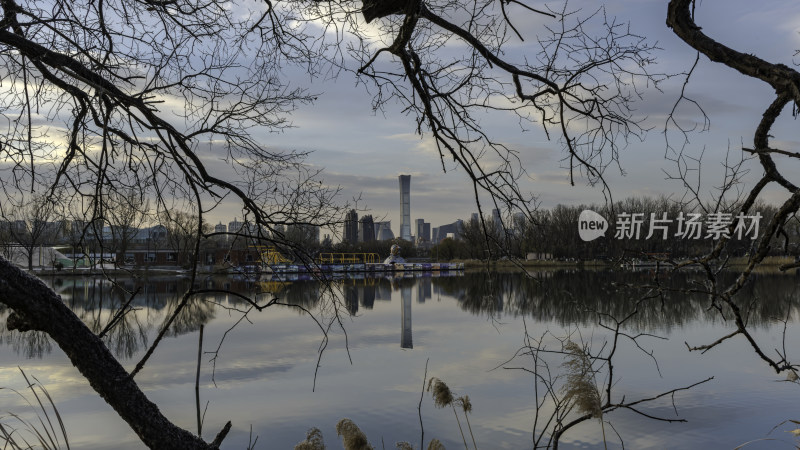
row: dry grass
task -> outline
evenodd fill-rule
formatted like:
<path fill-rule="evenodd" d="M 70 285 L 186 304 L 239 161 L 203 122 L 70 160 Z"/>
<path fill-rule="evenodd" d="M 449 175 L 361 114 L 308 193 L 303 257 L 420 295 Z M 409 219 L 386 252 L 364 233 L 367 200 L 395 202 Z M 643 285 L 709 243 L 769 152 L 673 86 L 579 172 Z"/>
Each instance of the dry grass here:
<path fill-rule="evenodd" d="M 13 389 L 5 388 L 22 398 L 34 412 L 36 417 L 34 420 L 29 420 L 17 413 L 7 411 L 0 419 L 0 441 L 3 445 L 3 449 L 18 450 L 40 448 L 46 450 L 56 450 L 62 448 L 62 438 L 65 449 L 70 449 L 66 430 L 60 414 L 55 405 L 51 396 L 44 386 L 33 376 L 33 384 L 23 370 L 19 369 L 36 401 L 36 406 L 22 393 Z M 40 397 L 40 392 L 46 399 L 53 416 L 59 428 L 55 428 L 51 415 Z"/>
<path fill-rule="evenodd" d="M 563 348 L 568 354 L 567 358 L 563 365 L 567 373 L 567 378 L 563 390 L 565 400 L 573 403 L 579 412 L 591 414 L 594 417 L 601 418 L 602 413 L 600 393 L 596 386 L 594 377 L 595 373 L 592 367 L 592 363 L 589 357 L 581 346 L 572 341 L 568 341 Z"/>
<path fill-rule="evenodd" d="M 448 386 L 441 380 L 433 376 L 429 381 L 427 391 L 431 392 L 436 407 L 441 408 L 453 405 L 454 397 Z"/>
<path fill-rule="evenodd" d="M 352 420 L 345 418 L 339 421 L 336 426 L 337 434 L 342 437 L 343 443 L 344 450 L 375 450 L 368 441 L 365 435 Z"/>
<path fill-rule="evenodd" d="M 324 450 L 325 447 L 321 431 L 315 427 L 310 429 L 307 433 L 306 439 L 297 444 L 294 448 L 294 450 Z"/>
<path fill-rule="evenodd" d="M 429 444 L 427 450 L 446 450 L 444 446 L 441 442 L 436 439 L 433 439 Z"/>

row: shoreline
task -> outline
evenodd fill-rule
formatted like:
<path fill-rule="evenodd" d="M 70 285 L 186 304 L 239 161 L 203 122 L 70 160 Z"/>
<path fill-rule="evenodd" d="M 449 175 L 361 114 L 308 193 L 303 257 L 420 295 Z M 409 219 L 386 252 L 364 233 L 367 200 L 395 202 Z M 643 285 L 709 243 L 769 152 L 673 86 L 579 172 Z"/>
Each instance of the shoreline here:
<path fill-rule="evenodd" d="M 475 270 L 488 268 L 493 270 L 532 269 L 554 270 L 565 269 L 603 269 L 608 268 L 617 269 L 621 267 L 604 260 L 582 260 L 568 261 L 546 260 L 534 260 L 530 261 L 520 260 L 485 261 L 470 259 L 468 260 L 453 260 L 448 263 L 463 263 L 463 270 Z M 42 269 L 24 270 L 38 276 L 103 276 L 108 275 L 112 276 L 125 275 L 131 276 L 164 275 L 189 276 L 190 269 L 162 267 L 98 269 Z M 781 271 L 779 267 L 796 262 L 792 256 L 769 256 L 756 266 L 755 271 L 760 272 L 764 270 L 787 273 L 792 273 L 793 268 Z M 248 275 L 254 272 L 244 271 L 240 272 L 230 271 L 230 268 L 218 268 L 202 267 L 197 270 L 197 275 Z M 748 263 L 746 257 L 738 257 L 728 260 L 728 269 L 745 269 Z M 667 269 L 668 265 L 663 266 Z"/>

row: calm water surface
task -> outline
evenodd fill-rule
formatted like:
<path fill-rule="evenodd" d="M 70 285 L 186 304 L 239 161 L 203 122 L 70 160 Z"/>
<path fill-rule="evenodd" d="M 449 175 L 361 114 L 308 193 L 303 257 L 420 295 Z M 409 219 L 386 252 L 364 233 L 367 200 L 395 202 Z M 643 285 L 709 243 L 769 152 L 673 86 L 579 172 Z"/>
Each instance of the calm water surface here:
<path fill-rule="evenodd" d="M 532 280 L 518 274 L 469 272 L 461 276 L 427 276 L 340 280 L 332 284 L 333 293 L 314 281 L 256 282 L 231 278 L 203 278 L 200 287 L 259 293 L 261 300 L 274 296 L 312 312 L 323 327 L 332 322 L 326 342 L 317 323 L 299 308 L 275 305 L 259 313 L 234 296 L 219 294 L 192 301 L 136 380 L 172 421 L 196 433 L 198 429 L 195 381 L 201 325 L 203 332 L 199 398 L 203 437 L 210 441 L 228 419 L 235 425 L 222 447 L 238 449 L 257 439 L 255 449 L 291 449 L 313 425 L 321 429 L 328 448 L 342 448 L 334 427 L 339 418 L 350 418 L 363 429 L 375 448 L 393 448 L 398 440 L 420 445 L 420 422 L 418 411 L 425 373 L 443 379 L 457 395 L 468 394 L 474 407 L 469 420 L 480 449 L 531 448 L 536 399 L 533 375 L 513 367 L 530 367 L 530 359 L 520 358 L 507 363 L 524 344 L 525 331 L 556 349 L 556 338 L 569 334 L 599 350 L 612 334 L 597 325 L 596 310 L 623 318 L 645 292 L 620 285 L 650 283 L 647 272 L 558 272 L 535 273 Z M 783 380 L 764 364 L 740 336 L 704 354 L 687 351 L 686 345 L 705 345 L 730 332 L 730 325 L 709 311 L 707 298 L 674 293 L 645 303 L 625 329 L 627 333 L 648 333 L 638 341 L 656 360 L 623 339 L 614 360 L 614 399 L 637 400 L 713 377 L 713 381 L 639 407 L 640 411 L 655 416 L 687 419 L 686 423 L 662 423 L 625 410 L 605 415 L 628 448 L 731 448 L 758 439 L 745 448 L 790 448 L 797 443 L 786 420 L 800 420 L 800 385 Z M 65 420 L 72 448 L 142 448 L 128 426 L 97 396 L 57 347 L 40 335 L 11 333 L 2 329 L 0 386 L 25 389 L 17 365 L 46 385 Z M 135 309 L 109 336 L 106 343 L 130 370 L 151 343 L 162 321 L 173 311 L 187 280 L 165 276 L 145 282 L 129 279 L 117 280 L 128 288 L 142 287 Z M 742 303 L 752 304 L 749 320 L 764 349 L 783 348 L 783 323 L 774 319 L 790 317 L 785 345 L 791 357 L 800 358 L 796 326 L 799 277 L 792 275 L 757 275 L 742 294 Z M 97 330 L 104 328 L 112 309 L 126 300 L 125 294 L 102 279 L 64 278 L 48 280 L 86 323 Z M 464 446 L 452 411 L 435 408 L 429 393 L 423 394 L 421 412 L 426 439 L 439 438 L 449 450 Z M 570 430 L 563 438 L 563 448 L 603 448 L 600 422 L 592 419 Z M 27 408 L 12 392 L 1 390 L 1 411 L 24 412 Z M 693 282 L 689 274 L 659 280 L 666 286 L 685 288 Z M 619 437 L 606 425 L 609 447 L 620 448 Z M 549 365 L 556 376 L 563 360 L 553 355 Z M 3 325 L 8 311 L 0 311 Z"/>

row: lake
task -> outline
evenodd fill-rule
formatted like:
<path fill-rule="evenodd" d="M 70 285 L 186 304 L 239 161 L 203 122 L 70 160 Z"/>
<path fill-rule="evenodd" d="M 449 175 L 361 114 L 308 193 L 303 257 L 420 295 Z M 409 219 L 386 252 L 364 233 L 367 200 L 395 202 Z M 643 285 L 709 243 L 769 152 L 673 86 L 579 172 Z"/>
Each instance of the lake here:
<path fill-rule="evenodd" d="M 473 444 L 461 409 L 458 424 L 452 408 L 437 409 L 429 392 L 423 392 L 425 376 L 441 378 L 457 396 L 468 395 L 473 406 L 468 420 L 479 449 L 531 449 L 553 407 L 543 400 L 544 384 L 536 382 L 532 356 L 524 354 L 534 340 L 541 341 L 539 375 L 554 381 L 558 396 L 566 376 L 565 355 L 557 353 L 567 338 L 605 356 L 613 346 L 614 333 L 607 328 L 637 310 L 623 325 L 622 332 L 638 340 L 620 337 L 613 358 L 612 400 L 629 402 L 714 379 L 635 406 L 638 412 L 622 408 L 603 415 L 604 422 L 592 418 L 571 428 L 561 437 L 562 448 L 603 448 L 603 433 L 610 448 L 637 448 L 732 448 L 754 440 L 746 448 L 792 447 L 798 443 L 791 420 L 800 420 L 800 385 L 774 373 L 740 335 L 705 353 L 688 351 L 686 347 L 708 344 L 731 332 L 733 325 L 723 320 L 704 295 L 683 292 L 698 285 L 692 273 L 658 277 L 649 272 L 575 271 L 559 270 L 531 273 L 529 278 L 517 273 L 406 274 L 375 278 L 354 277 L 323 284 L 316 281 L 278 279 L 259 282 L 237 277 L 201 277 L 195 287 L 257 295 L 261 305 L 275 296 L 280 303 L 258 312 L 237 296 L 224 293 L 207 294 L 187 305 L 136 380 L 152 401 L 175 423 L 197 434 L 199 404 L 203 437 L 210 441 L 229 419 L 234 425 L 222 448 L 236 448 L 289 449 L 304 439 L 308 428 L 319 427 L 329 449 L 342 448 L 334 427 L 340 418 L 353 419 L 376 448 L 394 448 L 397 441 L 407 441 L 419 448 L 423 422 L 425 443 L 436 437 L 450 450 L 464 447 L 459 422 L 471 449 Z M 63 417 L 72 448 L 140 449 L 142 445 L 127 425 L 99 397 L 55 345 L 37 333 L 11 333 L 2 328 L 0 387 L 26 390 L 18 366 L 45 385 Z M 789 357 L 798 357 L 798 280 L 794 274 L 756 274 L 739 296 L 756 340 L 772 355 L 786 347 Z M 117 279 L 127 290 L 141 289 L 132 302 L 136 309 L 108 333 L 106 343 L 130 371 L 152 342 L 161 324 L 176 307 L 188 280 L 175 277 L 152 277 L 147 280 Z M 127 293 L 101 278 L 55 277 L 46 280 L 90 327 L 98 331 L 106 327 L 114 308 L 128 301 Z M 0 390 L 0 411 L 27 414 L 31 411 L 13 391 Z M 604 397 L 609 368 L 595 360 L 595 381 Z M 198 397 L 194 389 L 202 328 L 202 348 Z M 668 291 L 658 297 L 640 286 L 657 283 Z M 644 416 L 683 420 L 687 422 L 666 422 Z M 8 310 L 1 310 L 3 328 Z M 542 404 L 537 422 L 536 403 Z M 788 324 L 784 343 L 784 319 Z"/>

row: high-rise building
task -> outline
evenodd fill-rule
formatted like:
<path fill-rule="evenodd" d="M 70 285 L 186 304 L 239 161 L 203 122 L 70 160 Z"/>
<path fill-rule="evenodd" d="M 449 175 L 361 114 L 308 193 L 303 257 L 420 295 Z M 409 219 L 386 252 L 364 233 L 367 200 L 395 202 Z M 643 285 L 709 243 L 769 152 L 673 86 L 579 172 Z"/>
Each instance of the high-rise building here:
<path fill-rule="evenodd" d="M 391 229 L 391 221 L 384 221 L 382 222 L 375 222 L 375 231 L 376 239 L 380 241 L 391 240 L 395 238 L 395 237 Z"/>
<path fill-rule="evenodd" d="M 227 226 L 221 222 L 219 222 L 214 228 L 214 233 L 221 233 L 219 234 L 214 236 L 214 239 L 218 242 L 223 242 L 227 240 L 227 236 L 226 234 L 228 230 Z"/>
<path fill-rule="evenodd" d="M 512 217 L 512 227 L 515 235 L 519 236 L 523 233 L 526 228 L 527 220 L 525 214 L 522 212 L 515 212 Z"/>
<path fill-rule="evenodd" d="M 345 218 L 344 226 L 343 241 L 345 242 L 354 243 L 358 242 L 358 216 L 355 210 L 351 209 L 347 214 Z"/>
<path fill-rule="evenodd" d="M 375 227 L 373 221 L 372 215 L 367 215 L 360 218 L 359 223 L 358 238 L 359 242 L 371 242 L 375 240 Z"/>
<path fill-rule="evenodd" d="M 400 198 L 401 214 L 401 219 L 400 238 L 408 241 L 412 240 L 411 232 L 410 205 L 410 181 L 411 175 L 400 175 L 399 178 Z"/>
<path fill-rule="evenodd" d="M 430 231 L 430 223 L 424 222 L 424 219 L 416 219 L 415 223 L 416 227 L 416 239 L 418 243 L 425 243 L 430 242 L 431 238 Z"/>
<path fill-rule="evenodd" d="M 433 238 L 434 242 L 440 242 L 446 238 L 450 235 L 457 240 L 461 238 L 461 232 L 463 229 L 464 222 L 460 219 L 455 222 L 450 224 L 440 226 L 433 229 Z"/>
<path fill-rule="evenodd" d="M 229 222 L 228 227 L 228 232 L 233 233 L 243 233 L 247 231 L 245 230 L 244 229 L 245 223 L 239 221 L 235 218 L 233 221 Z"/>
<path fill-rule="evenodd" d="M 492 224 L 495 230 L 495 232 L 502 235 L 505 228 L 501 217 L 499 209 L 492 209 Z"/>

